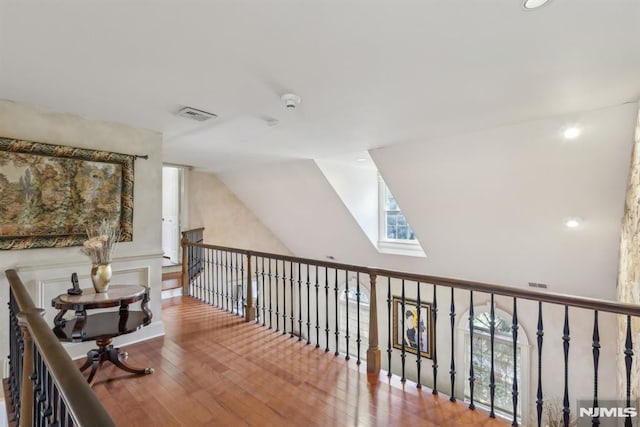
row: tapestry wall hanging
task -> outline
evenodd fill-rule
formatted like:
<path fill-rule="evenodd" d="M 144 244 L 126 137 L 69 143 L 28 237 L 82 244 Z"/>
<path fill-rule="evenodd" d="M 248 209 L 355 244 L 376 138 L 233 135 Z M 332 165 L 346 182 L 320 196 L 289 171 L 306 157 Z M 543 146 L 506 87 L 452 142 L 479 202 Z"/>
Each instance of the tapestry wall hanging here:
<path fill-rule="evenodd" d="M 121 241 L 132 241 L 134 160 L 135 156 L 109 152 L 63 146 L 0 137 L 0 250 L 80 246 L 86 239 L 86 227 L 106 220 L 121 229 Z"/>

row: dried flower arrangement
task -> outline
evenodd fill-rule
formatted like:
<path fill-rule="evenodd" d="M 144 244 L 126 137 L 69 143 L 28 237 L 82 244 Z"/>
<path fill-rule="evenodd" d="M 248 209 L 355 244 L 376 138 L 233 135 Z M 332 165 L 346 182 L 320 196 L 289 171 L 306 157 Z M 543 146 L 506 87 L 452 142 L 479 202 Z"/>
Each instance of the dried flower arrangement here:
<path fill-rule="evenodd" d="M 111 262 L 115 245 L 119 240 L 121 234 L 119 228 L 117 228 L 107 220 L 102 220 L 100 224 L 96 226 L 89 226 L 86 230 L 89 239 L 85 241 L 81 252 L 90 257 L 93 265 L 107 264 Z"/>

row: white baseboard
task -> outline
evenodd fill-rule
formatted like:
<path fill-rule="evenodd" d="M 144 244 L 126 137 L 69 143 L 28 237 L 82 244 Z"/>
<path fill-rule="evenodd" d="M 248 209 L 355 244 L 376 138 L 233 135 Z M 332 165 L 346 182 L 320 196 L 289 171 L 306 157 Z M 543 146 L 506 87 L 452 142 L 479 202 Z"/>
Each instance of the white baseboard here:
<path fill-rule="evenodd" d="M 9 357 L 7 356 L 3 358 L 2 369 L 2 378 L 8 378 L 9 376 Z"/>

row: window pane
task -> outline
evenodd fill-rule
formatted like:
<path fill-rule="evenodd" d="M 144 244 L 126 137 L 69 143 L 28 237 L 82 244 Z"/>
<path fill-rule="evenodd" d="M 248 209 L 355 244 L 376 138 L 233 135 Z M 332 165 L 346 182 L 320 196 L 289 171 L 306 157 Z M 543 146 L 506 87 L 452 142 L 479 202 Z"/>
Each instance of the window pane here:
<path fill-rule="evenodd" d="M 395 199 L 388 189 L 386 191 L 386 210 L 399 210 L 398 206 L 395 200 Z"/>

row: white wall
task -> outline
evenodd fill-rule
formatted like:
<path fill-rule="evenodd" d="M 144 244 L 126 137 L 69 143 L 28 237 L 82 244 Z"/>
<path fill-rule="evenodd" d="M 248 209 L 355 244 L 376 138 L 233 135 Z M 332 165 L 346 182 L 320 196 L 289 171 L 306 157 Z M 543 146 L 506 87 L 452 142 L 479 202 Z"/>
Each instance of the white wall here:
<path fill-rule="evenodd" d="M 115 252 L 113 283 L 151 285 L 151 308 L 154 314 L 153 324 L 135 333 L 121 337 L 118 343 L 131 342 L 153 335 L 163 334 L 160 299 L 161 281 L 161 174 L 162 170 L 161 147 L 162 139 L 159 133 L 118 124 L 86 119 L 77 116 L 46 111 L 30 106 L 0 99 L 0 135 L 5 137 L 131 154 L 149 155 L 149 160 L 135 160 L 133 241 L 118 243 Z M 31 291 L 34 302 L 47 310 L 47 319 L 54 315 L 49 299 L 70 287 L 70 274 L 75 271 L 80 275 L 81 287 L 90 287 L 89 273 L 91 264 L 88 258 L 81 254 L 78 247 L 66 248 L 38 249 L 3 251 L 0 255 L 0 305 L 6 307 L 9 291 L 4 269 L 17 269 L 24 283 Z M 8 354 L 8 331 L 3 327 L 0 331 L 0 353 L 3 357 Z M 71 354 L 76 357 L 82 355 L 92 344 L 69 346 Z"/>

